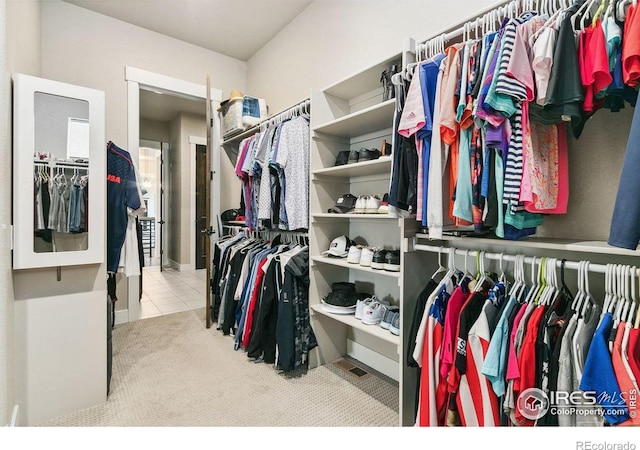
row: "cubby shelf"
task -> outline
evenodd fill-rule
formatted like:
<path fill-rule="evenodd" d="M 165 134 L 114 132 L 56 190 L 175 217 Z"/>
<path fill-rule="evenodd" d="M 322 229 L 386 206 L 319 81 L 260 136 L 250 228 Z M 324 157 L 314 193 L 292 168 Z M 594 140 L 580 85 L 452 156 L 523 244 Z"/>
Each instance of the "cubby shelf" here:
<path fill-rule="evenodd" d="M 400 346 L 400 337 L 393 334 L 388 330 L 383 328 L 378 325 L 369 325 L 362 323 L 362 321 L 355 318 L 355 315 L 344 315 L 331 313 L 323 309 L 321 304 L 311 305 L 311 308 L 314 312 L 325 316 L 371 335 L 397 346 Z"/>
<path fill-rule="evenodd" d="M 346 214 L 324 213 L 317 213 L 310 215 L 314 220 L 317 219 L 320 221 L 328 221 L 341 219 L 344 220 L 348 220 L 352 219 L 357 220 L 361 220 L 365 219 L 372 220 L 393 220 L 397 221 L 398 218 L 391 216 L 387 214 Z"/>
<path fill-rule="evenodd" d="M 326 178 L 347 178 L 374 175 L 383 174 L 389 174 L 391 170 L 391 156 L 383 156 L 375 160 L 325 168 L 312 171 L 312 173 L 315 177 L 315 181 Z"/>
<path fill-rule="evenodd" d="M 400 278 L 400 272 L 386 271 L 388 270 L 373 269 L 370 267 L 360 266 L 362 265 L 347 262 L 346 258 L 337 258 L 318 256 L 314 256 L 310 259 L 315 263 L 337 266 L 365 272 L 373 273 L 377 275 L 389 277 L 394 278 Z"/>
<path fill-rule="evenodd" d="M 395 99 L 391 99 L 386 101 L 347 115 L 316 127 L 312 131 L 316 133 L 322 133 L 345 138 L 349 138 L 364 135 L 376 131 L 392 127 L 392 120 L 395 104 Z"/>

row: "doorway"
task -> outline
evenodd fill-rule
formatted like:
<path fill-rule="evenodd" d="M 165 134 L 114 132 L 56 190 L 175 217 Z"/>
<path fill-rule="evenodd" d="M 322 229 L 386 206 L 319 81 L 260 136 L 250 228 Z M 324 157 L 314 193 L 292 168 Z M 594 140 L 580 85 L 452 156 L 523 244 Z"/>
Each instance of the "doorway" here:
<path fill-rule="evenodd" d="M 164 185 L 163 154 L 169 149 L 169 143 L 141 140 L 139 151 L 139 169 L 141 180 L 140 184 L 146 208 L 144 215 L 139 218 L 142 232 L 141 240 L 145 267 L 153 267 L 158 266 L 161 272 L 168 266 L 164 257 L 164 235 L 165 213 L 167 209 L 164 196 Z"/>
<path fill-rule="evenodd" d="M 175 139 L 151 137 L 151 139 L 162 142 L 169 142 L 169 149 L 163 156 L 165 179 L 163 183 L 164 196 L 167 209 L 164 215 L 166 223 L 163 227 L 164 243 L 164 258 L 172 268 L 167 274 L 182 272 L 186 274 L 195 272 L 195 177 L 189 175 L 196 172 L 188 169 L 192 164 L 195 169 L 195 153 L 193 158 L 186 140 L 188 136 L 210 136 L 210 145 L 213 152 L 210 163 L 212 176 L 210 185 L 214 192 L 219 192 L 220 179 L 219 160 L 215 154 L 219 146 L 219 118 L 214 114 L 209 124 L 205 118 L 203 132 L 182 129 L 178 138 L 174 132 Z M 222 99 L 222 91 L 208 87 L 208 76 L 206 86 L 127 66 L 125 70 L 125 78 L 127 82 L 128 124 L 128 148 L 134 160 L 138 161 L 140 139 L 150 139 L 143 131 L 144 114 L 149 111 L 166 112 L 166 107 L 145 108 L 143 96 L 150 93 L 154 95 L 150 98 L 162 101 L 170 106 L 182 103 L 182 100 L 199 102 L 197 115 L 205 115 L 205 111 L 216 111 Z M 131 301 L 140 297 L 139 283 L 134 279 L 127 279 L 127 310 L 128 321 L 138 320 L 141 316 L 142 302 Z M 211 196 L 211 217 L 216 217 L 219 212 L 219 196 Z M 158 120 L 148 126 L 145 132 L 151 130 L 155 133 L 166 133 L 167 127 L 156 127 Z M 209 297 L 208 281 L 204 278 L 196 285 L 204 286 L 205 298 Z M 205 106 L 207 98 L 211 101 L 210 107 Z M 170 185 L 172 180 L 174 185 L 172 190 Z M 177 151 L 178 147 L 185 151 Z M 164 124 L 171 120 L 165 119 Z"/>

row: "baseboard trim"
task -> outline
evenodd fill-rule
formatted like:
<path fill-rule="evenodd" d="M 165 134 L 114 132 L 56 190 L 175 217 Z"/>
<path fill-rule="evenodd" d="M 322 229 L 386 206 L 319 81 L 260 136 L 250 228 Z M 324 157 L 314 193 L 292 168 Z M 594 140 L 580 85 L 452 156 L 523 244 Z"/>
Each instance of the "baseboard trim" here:
<path fill-rule="evenodd" d="M 127 323 L 129 322 L 129 318 L 128 313 L 129 313 L 128 309 L 124 309 L 126 310 L 116 310 L 115 313 L 115 323 L 116 325 L 120 324 Z"/>
<path fill-rule="evenodd" d="M 348 355 L 396 381 L 399 381 L 400 375 L 398 362 L 391 359 L 377 352 L 350 339 L 347 339 L 347 355 Z"/>
<path fill-rule="evenodd" d="M 7 425 L 9 427 L 14 427 L 19 426 L 19 405 L 16 404 L 13 409 L 13 412 L 10 421 Z"/>
<path fill-rule="evenodd" d="M 181 264 L 173 260 L 169 259 L 169 266 L 172 268 L 182 272 L 195 270 L 195 269 L 194 265 L 190 264 Z"/>

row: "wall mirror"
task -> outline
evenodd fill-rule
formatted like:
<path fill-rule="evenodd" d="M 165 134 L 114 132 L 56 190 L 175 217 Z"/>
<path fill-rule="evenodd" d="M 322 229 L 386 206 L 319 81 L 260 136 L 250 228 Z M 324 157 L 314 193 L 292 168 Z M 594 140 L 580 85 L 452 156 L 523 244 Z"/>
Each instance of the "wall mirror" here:
<path fill-rule="evenodd" d="M 14 240 L 13 265 L 16 269 L 102 263 L 104 259 L 105 170 L 105 135 L 104 92 L 20 74 L 14 76 Z"/>

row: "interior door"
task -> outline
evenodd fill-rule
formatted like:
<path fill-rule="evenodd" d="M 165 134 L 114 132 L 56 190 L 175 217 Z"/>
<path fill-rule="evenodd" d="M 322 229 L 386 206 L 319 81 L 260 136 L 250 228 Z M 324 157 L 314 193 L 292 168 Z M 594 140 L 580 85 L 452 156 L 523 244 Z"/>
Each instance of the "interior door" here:
<path fill-rule="evenodd" d="M 202 269 L 206 268 L 207 256 L 207 248 L 208 240 L 206 234 L 209 227 L 209 223 L 206 210 L 207 202 L 206 192 L 208 183 L 206 157 L 207 154 L 205 145 L 196 145 L 196 220 L 195 259 L 196 269 Z"/>
<path fill-rule="evenodd" d="M 164 269 L 164 225 L 166 222 L 164 216 L 166 208 L 165 207 L 165 197 L 164 174 L 164 159 L 166 147 L 166 144 L 161 142 L 160 145 L 159 184 L 160 189 L 159 190 L 160 198 L 158 202 L 159 208 L 158 221 L 157 219 L 159 243 L 159 263 L 161 273 Z"/>

